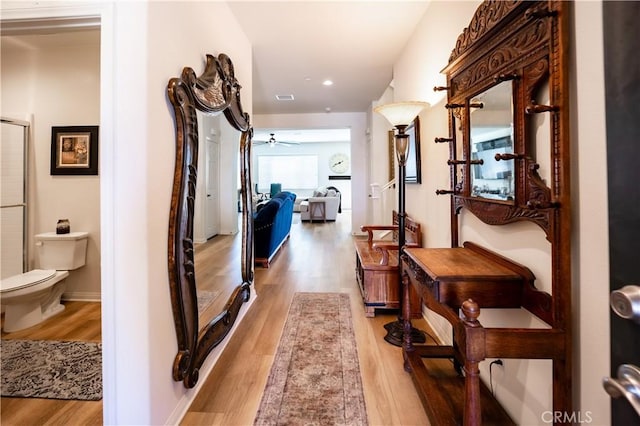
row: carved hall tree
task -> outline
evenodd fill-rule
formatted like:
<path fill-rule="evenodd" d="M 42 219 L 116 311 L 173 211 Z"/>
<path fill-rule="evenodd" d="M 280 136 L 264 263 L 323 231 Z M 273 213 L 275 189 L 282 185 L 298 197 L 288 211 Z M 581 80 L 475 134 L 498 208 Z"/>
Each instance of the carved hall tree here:
<path fill-rule="evenodd" d="M 451 196 L 451 248 L 408 248 L 403 259 L 403 278 L 405 301 L 412 285 L 422 297 L 426 307 L 438 313 L 450 323 L 453 331 L 453 346 L 417 346 L 406 334 L 403 349 L 406 370 L 411 372 L 432 424 L 509 424 L 513 422 L 480 380 L 478 366 L 487 358 L 550 359 L 553 366 L 553 412 L 572 413 L 571 286 L 569 126 L 567 64 L 569 2 L 551 0 L 545 2 L 505 1 L 485 1 L 479 6 L 469 25 L 459 37 L 445 69 L 447 80 L 446 92 L 450 134 L 436 139 L 437 143 L 449 143 L 451 187 L 436 192 Z M 550 244 L 552 280 L 550 293 L 536 289 L 534 276 L 528 268 L 470 242 L 459 245 L 459 216 L 464 208 L 488 225 L 503 225 L 518 221 L 531 221 L 541 228 Z M 547 324 L 549 328 L 487 328 L 482 325 L 481 311 L 486 308 L 523 308 Z M 454 359 L 454 375 L 436 374 L 432 362 L 439 358 Z M 549 164 L 542 176 L 540 164 Z M 410 319 L 405 319 L 405 327 L 410 327 Z"/>
<path fill-rule="evenodd" d="M 222 342 L 233 326 L 243 303 L 250 299 L 250 287 L 253 282 L 253 231 L 250 162 L 250 152 L 252 132 L 249 115 L 243 111 L 240 100 L 240 85 L 235 77 L 233 64 L 227 55 L 221 54 L 217 57 L 207 54 L 204 72 L 198 77 L 192 68 L 185 67 L 181 76 L 170 79 L 167 90 L 168 97 L 174 109 L 176 132 L 176 157 L 169 223 L 168 254 L 169 281 L 174 320 L 178 343 L 178 349 L 173 368 L 174 381 L 183 381 L 185 387 L 192 388 L 198 381 L 199 369 L 212 349 Z M 213 115 L 223 113 L 231 127 L 241 132 L 240 143 L 240 166 L 242 218 L 242 238 L 241 267 L 242 281 L 231 294 L 224 308 L 207 324 L 201 327 L 199 323 L 193 237 L 195 199 L 198 167 L 198 113 Z"/>

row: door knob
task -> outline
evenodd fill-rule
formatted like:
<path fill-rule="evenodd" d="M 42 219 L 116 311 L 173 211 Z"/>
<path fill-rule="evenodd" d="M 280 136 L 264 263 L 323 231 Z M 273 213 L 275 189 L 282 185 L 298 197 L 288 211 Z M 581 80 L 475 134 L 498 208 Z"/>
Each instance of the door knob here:
<path fill-rule="evenodd" d="M 618 369 L 618 378 L 614 379 L 607 377 L 603 379 L 603 386 L 606 392 L 613 398 L 617 398 L 623 396 L 627 399 L 636 412 L 640 417 L 640 369 L 634 365 L 628 364 L 622 364 Z"/>
<path fill-rule="evenodd" d="M 628 285 L 612 292 L 610 296 L 610 305 L 613 311 L 620 317 L 640 323 L 640 286 L 632 285 Z"/>

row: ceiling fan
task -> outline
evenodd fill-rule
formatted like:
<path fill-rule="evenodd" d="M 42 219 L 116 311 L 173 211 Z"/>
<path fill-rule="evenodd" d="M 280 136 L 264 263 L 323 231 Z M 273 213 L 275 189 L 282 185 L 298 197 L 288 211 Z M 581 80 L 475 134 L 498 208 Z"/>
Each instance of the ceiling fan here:
<path fill-rule="evenodd" d="M 268 145 L 272 148 L 277 145 L 288 146 L 292 146 L 301 144 L 298 142 L 290 141 L 286 141 L 276 140 L 275 135 L 274 133 L 269 133 L 271 137 L 267 140 L 254 140 L 252 141 L 254 145 Z"/>

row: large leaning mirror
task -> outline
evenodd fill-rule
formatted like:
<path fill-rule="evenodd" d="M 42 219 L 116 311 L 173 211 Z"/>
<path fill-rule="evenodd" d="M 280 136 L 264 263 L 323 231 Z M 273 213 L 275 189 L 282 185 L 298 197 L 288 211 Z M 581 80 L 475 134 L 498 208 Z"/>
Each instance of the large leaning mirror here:
<path fill-rule="evenodd" d="M 210 351 L 223 341 L 233 326 L 243 304 L 249 300 L 253 274 L 253 231 L 250 163 L 252 130 L 248 114 L 243 111 L 240 100 L 240 86 L 235 77 L 233 65 L 227 54 L 216 56 L 206 55 L 205 70 L 198 76 L 192 68 L 185 67 L 180 77 L 172 78 L 168 83 L 167 94 L 174 111 L 176 135 L 176 156 L 168 233 L 168 267 L 171 298 L 178 348 L 173 367 L 173 380 L 183 381 L 185 387 L 192 388 L 198 382 L 199 370 Z M 237 256 L 237 263 L 223 262 L 237 266 L 235 273 L 216 275 L 207 274 L 197 261 L 196 251 L 205 248 L 199 243 L 208 239 L 220 218 L 210 217 L 219 214 L 237 221 L 240 210 L 240 251 L 230 251 Z M 223 204 L 218 189 L 226 186 L 221 184 L 226 175 L 214 170 L 217 161 L 230 148 L 239 154 L 238 168 L 240 187 L 237 191 L 237 179 L 229 178 L 226 187 L 234 196 L 228 198 L 237 199 L 233 206 L 226 205 L 229 212 L 215 206 Z M 219 310 L 200 312 L 199 305 L 205 295 L 217 295 Z M 229 276 L 237 282 L 228 282 Z"/>

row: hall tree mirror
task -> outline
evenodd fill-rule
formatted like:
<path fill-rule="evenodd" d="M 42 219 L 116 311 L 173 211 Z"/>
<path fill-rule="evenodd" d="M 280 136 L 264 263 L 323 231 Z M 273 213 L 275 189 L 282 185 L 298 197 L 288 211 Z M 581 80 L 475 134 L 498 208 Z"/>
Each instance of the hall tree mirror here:
<path fill-rule="evenodd" d="M 551 360 L 552 412 L 572 413 L 572 312 L 570 162 L 568 56 L 571 2 L 551 0 L 545 2 L 485 0 L 478 7 L 471 20 L 459 36 L 444 69 L 447 85 L 433 90 L 447 90 L 449 133 L 434 141 L 449 143 L 450 188 L 441 188 L 435 193 L 451 195 L 451 253 L 466 257 L 452 257 L 447 264 L 437 249 L 407 249 L 404 271 L 422 287 L 427 307 L 445 317 L 455 331 L 451 350 L 458 365 L 465 365 L 456 391 L 448 375 L 446 391 L 439 395 L 426 394 L 426 390 L 438 393 L 441 371 L 430 377 L 411 342 L 405 345 L 405 356 L 424 405 L 433 424 L 513 424 L 508 415 L 499 421 L 487 420 L 487 415 L 502 416 L 487 392 L 481 396 L 479 363 L 491 359 L 520 360 Z M 472 261 L 478 253 L 490 254 L 494 247 L 506 253 L 496 255 L 492 272 L 507 264 L 509 271 L 518 271 L 529 282 L 517 292 L 514 306 L 507 306 L 503 290 L 487 291 L 472 288 L 478 276 L 476 270 L 482 262 Z M 549 266 L 533 261 L 538 269 L 549 267 L 549 276 L 535 277 L 527 267 L 509 260 L 508 251 L 531 250 L 548 250 Z M 533 223 L 544 232 L 549 247 L 533 246 L 521 232 L 535 231 L 526 225 L 511 225 L 520 221 Z M 469 240 L 486 228 L 474 218 L 488 225 L 508 225 L 496 232 L 486 232 L 486 241 L 493 246 L 485 249 Z M 516 314 L 512 324 L 509 317 L 515 307 L 545 324 L 522 328 Z M 420 358 L 442 358 L 443 350 L 433 351 L 423 346 Z M 490 309 L 487 324 L 499 318 L 502 323 L 498 329 L 484 325 L 482 312 Z M 438 289 L 448 273 L 455 284 L 442 293 Z M 443 274 L 430 275 L 436 263 Z M 499 300 L 488 300 L 499 294 Z"/>
<path fill-rule="evenodd" d="M 199 76 L 192 68 L 185 67 L 180 77 L 172 78 L 167 87 L 168 98 L 173 108 L 175 123 L 176 156 L 168 232 L 168 267 L 171 298 L 178 348 L 173 367 L 173 379 L 184 383 L 187 388 L 193 388 L 199 379 L 199 370 L 209 353 L 223 341 L 233 326 L 243 304 L 249 300 L 253 276 L 253 234 L 250 157 L 252 131 L 249 115 L 243 111 L 240 100 L 240 85 L 235 76 L 232 62 L 226 54 L 215 56 L 207 54 L 204 70 Z M 238 250 L 231 250 L 236 260 L 214 259 L 205 263 L 198 262 L 198 256 L 203 255 L 204 243 L 215 229 L 216 219 L 210 216 L 220 214 L 220 219 L 238 220 L 238 209 L 240 213 L 241 243 Z M 238 147 L 240 189 L 237 201 L 235 195 L 223 198 L 223 194 L 237 194 L 237 174 L 221 173 L 229 168 L 228 162 L 216 160 L 223 153 L 229 152 L 229 146 Z M 218 275 L 213 274 L 206 268 L 216 268 L 216 261 L 224 262 L 218 267 L 231 268 Z M 203 299 L 213 299 L 210 307 L 203 306 Z M 214 169 L 216 163 L 225 164 L 220 171 Z M 240 141 L 230 140 L 235 134 Z"/>
<path fill-rule="evenodd" d="M 500 161 L 496 158 L 496 154 L 514 153 L 513 134 L 512 81 L 500 83 L 473 97 L 469 105 L 470 117 L 470 144 L 471 160 L 483 160 L 471 165 L 471 196 L 500 200 L 514 200 L 514 163 L 510 161 Z"/>
<path fill-rule="evenodd" d="M 465 32 L 452 53 L 449 64 L 444 70 L 447 75 L 447 87 L 448 94 L 447 105 L 452 114 L 456 147 L 449 164 L 456 169 L 452 189 L 441 193 L 454 193 L 453 202 L 456 210 L 466 208 L 484 222 L 493 225 L 522 220 L 534 221 L 549 234 L 552 210 L 556 203 L 551 194 L 558 192 L 558 178 L 553 176 L 553 169 L 559 169 L 558 152 L 552 152 L 552 148 L 559 145 L 564 136 L 555 131 L 558 127 L 554 113 L 558 110 L 556 100 L 563 95 L 559 80 L 566 77 L 559 73 L 552 73 L 552 61 L 562 52 L 556 42 L 558 34 L 550 35 L 552 19 L 556 13 L 540 4 L 536 8 L 522 1 L 508 5 L 501 2 L 483 2 L 483 10 L 495 9 L 493 15 L 480 16 L 475 25 L 491 24 L 491 29 L 485 33 Z M 499 34 L 492 18 L 506 13 L 518 32 L 512 41 L 503 37 L 513 29 Z M 469 46 L 483 46 L 476 51 L 465 51 Z"/>

